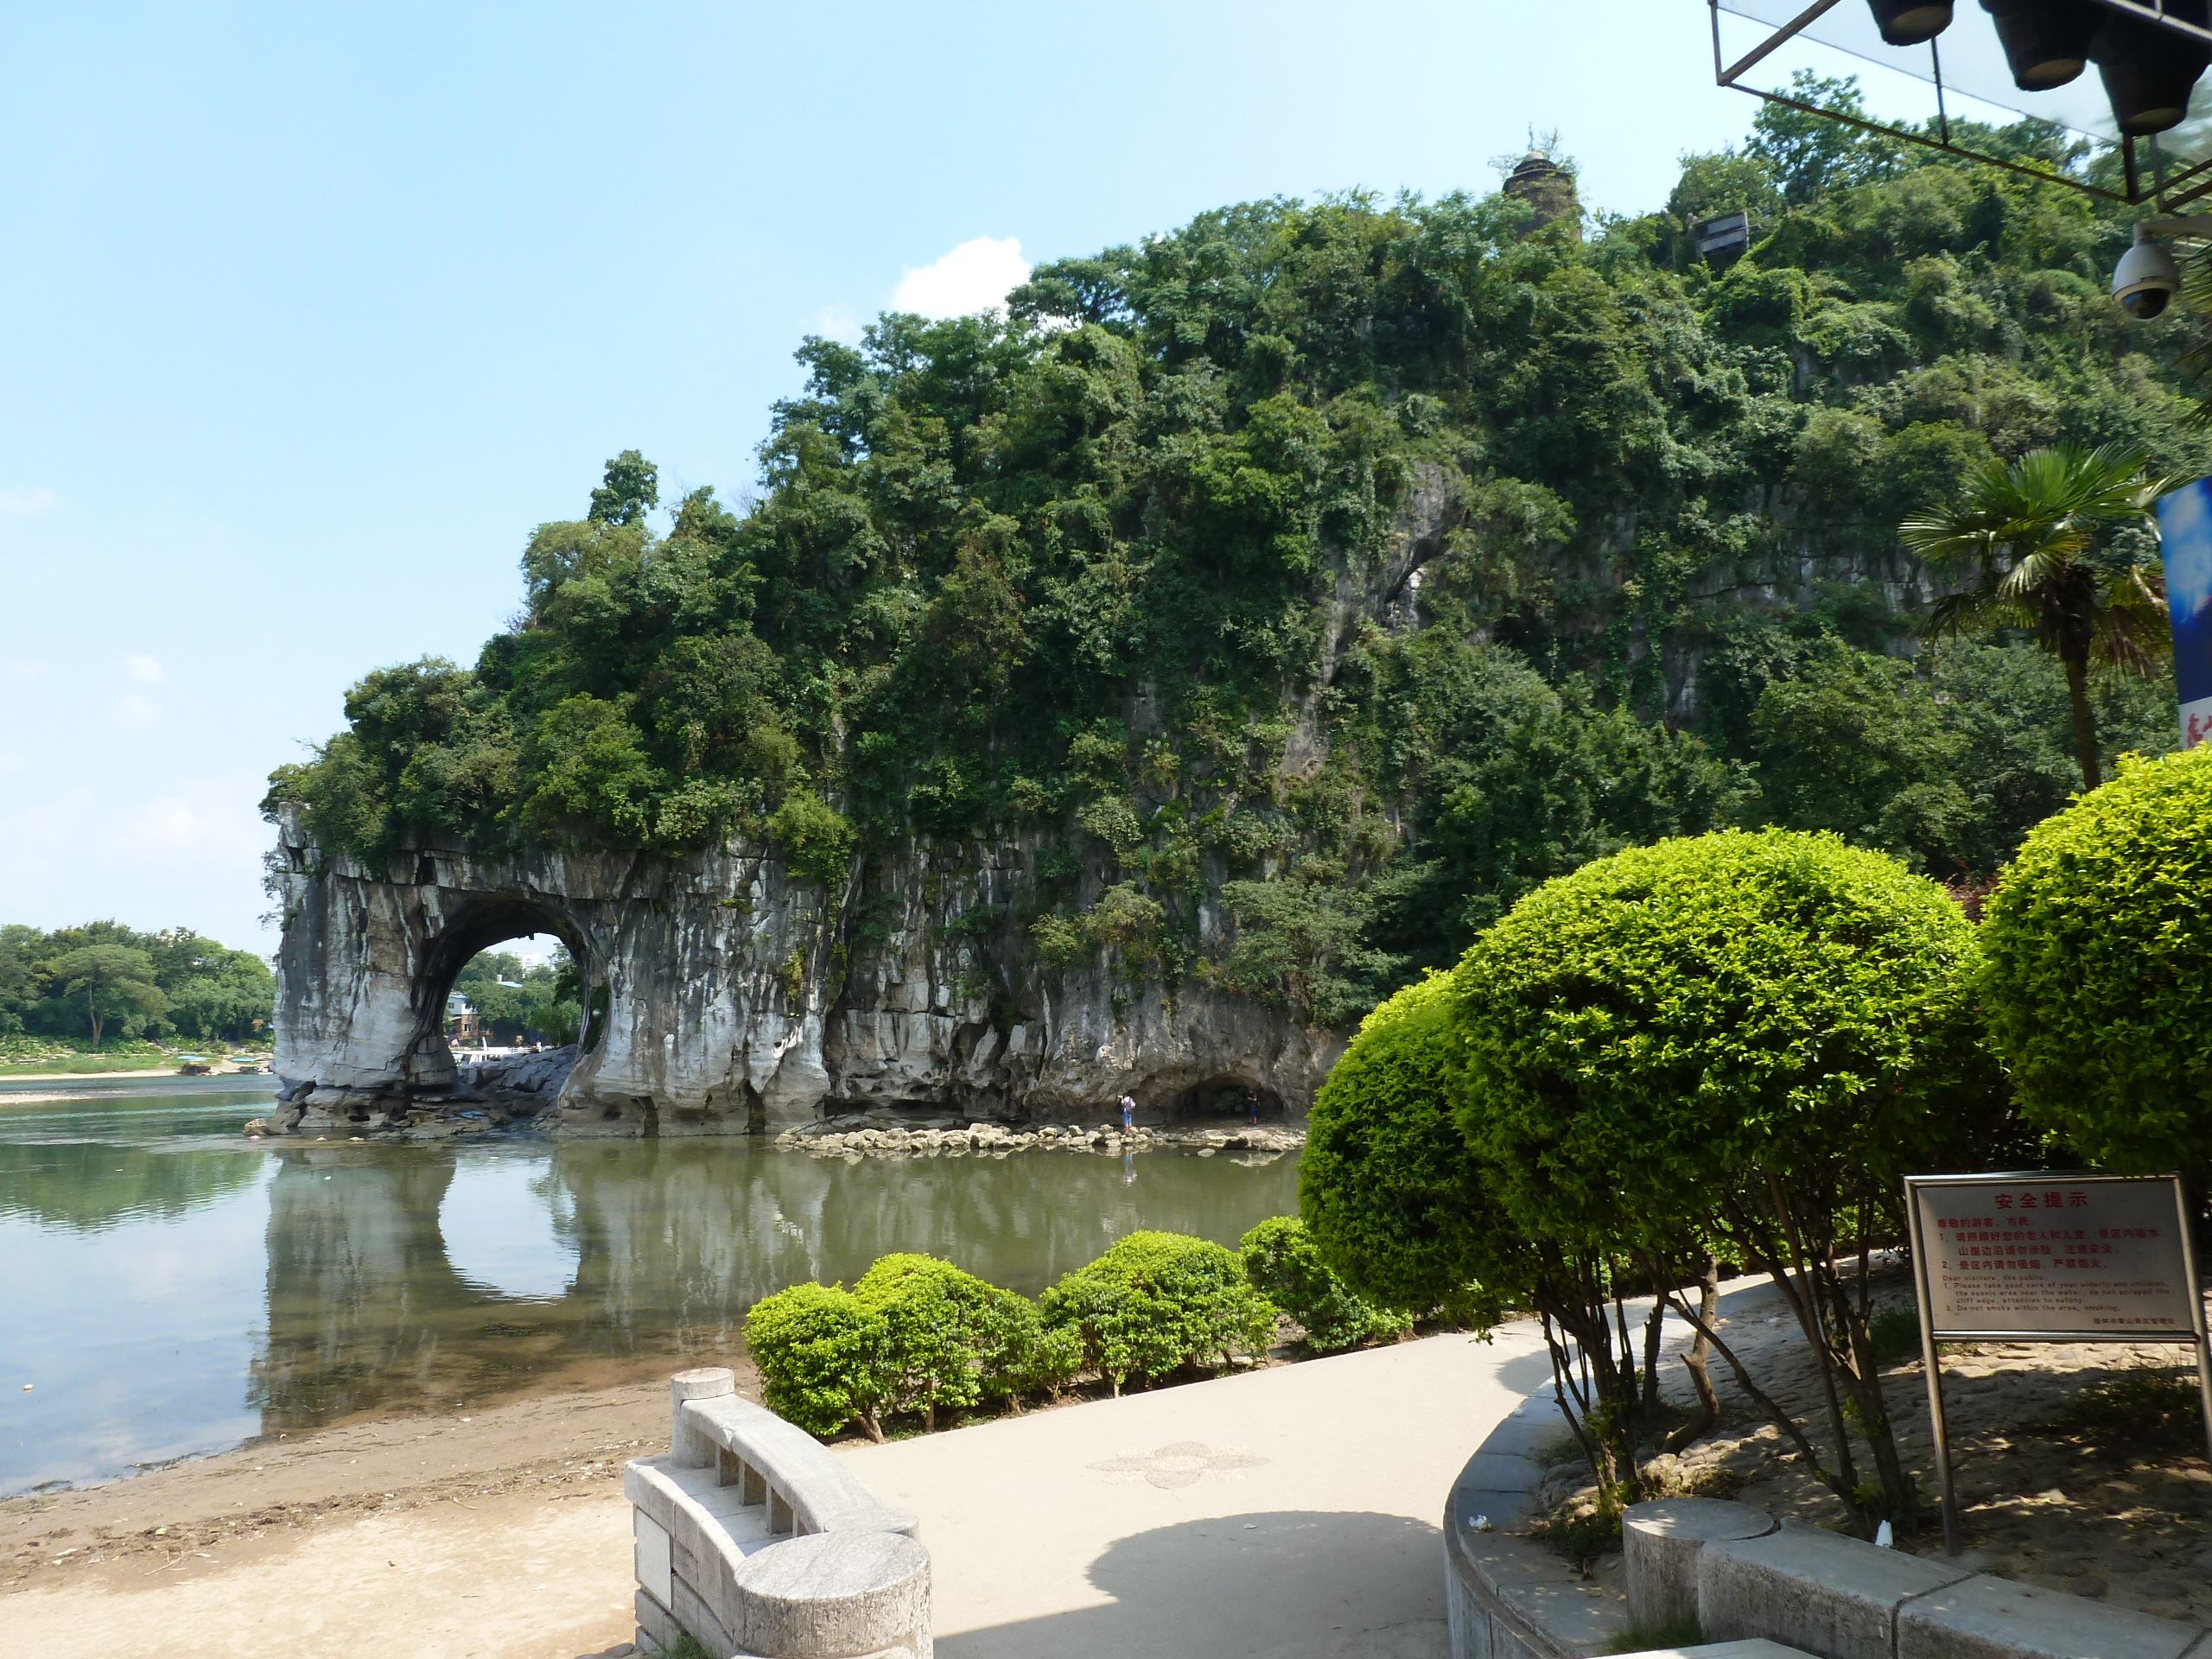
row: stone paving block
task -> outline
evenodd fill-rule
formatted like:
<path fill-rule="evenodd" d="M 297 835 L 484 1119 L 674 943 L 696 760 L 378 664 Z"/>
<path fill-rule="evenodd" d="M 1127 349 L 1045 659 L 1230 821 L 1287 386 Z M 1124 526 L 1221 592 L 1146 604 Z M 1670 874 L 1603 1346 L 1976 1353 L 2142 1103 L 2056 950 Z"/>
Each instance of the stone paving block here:
<path fill-rule="evenodd" d="M 642 1511 L 633 1511 L 635 1580 L 640 1589 L 665 1608 L 673 1605 L 671 1536 L 668 1530 Z"/>
<path fill-rule="evenodd" d="M 1578 1582 L 1503 1584 L 1495 1590 L 1499 1602 L 1511 1613 L 1541 1631 L 1564 1652 L 1574 1655 L 1610 1654 L 1630 1626 L 1625 1603 Z"/>
<path fill-rule="evenodd" d="M 1461 1484 L 1485 1489 L 1509 1491 L 1531 1491 L 1540 1483 L 1543 1472 L 1540 1465 L 1523 1455 L 1495 1452 L 1486 1449 L 1473 1455 L 1464 1468 Z"/>
<path fill-rule="evenodd" d="M 634 1613 L 639 1630 L 639 1647 L 657 1649 L 672 1646 L 680 1637 L 682 1632 L 671 1611 L 639 1589 L 633 1597 Z"/>
<path fill-rule="evenodd" d="M 1487 1517 L 1493 1529 L 1506 1530 L 1517 1528 L 1532 1516 L 1535 1509 L 1534 1494 L 1526 1490 L 1508 1491 L 1464 1486 L 1454 1488 L 1453 1515 L 1459 1524 L 1471 1529 L 1476 1517 Z"/>
<path fill-rule="evenodd" d="M 738 1630 L 734 1633 L 746 1650 L 789 1659 L 832 1659 L 892 1646 L 927 1628 L 930 1614 L 930 1560 L 927 1550 L 909 1537 L 887 1533 L 824 1533 L 792 1538 L 747 1558 L 736 1570 Z"/>
<path fill-rule="evenodd" d="M 1777 1522 L 1764 1511 L 1746 1504 L 1688 1497 L 1631 1505 L 1624 1519 L 1623 1539 L 1626 1587 L 1632 1616 L 1646 1627 L 1673 1628 L 1688 1624 L 1699 1616 L 1697 1562 L 1704 1546 L 1713 1541 L 1737 1541 L 1764 1536 L 1777 1529 Z"/>
<path fill-rule="evenodd" d="M 2182 1659 L 2206 1634 L 2202 1628 L 1991 1576 L 1975 1576 L 1916 1599 L 1900 1609 L 1897 1628 L 1897 1659 Z"/>
<path fill-rule="evenodd" d="M 739 1644 L 717 1615 L 692 1586 L 679 1578 L 676 1582 L 674 1611 L 678 1623 L 690 1632 L 715 1659 L 725 1659 L 739 1652 Z"/>
<path fill-rule="evenodd" d="M 1554 1410 L 1544 1416 L 1508 1417 L 1487 1435 L 1477 1451 L 1481 1454 L 1507 1454 L 1534 1459 L 1538 1453 L 1548 1452 L 1568 1438 L 1568 1433 Z"/>
<path fill-rule="evenodd" d="M 1954 1568 L 1810 1528 L 1786 1524 L 1774 1533 L 1752 1540 L 1709 1542 L 1700 1550 L 1697 1570 L 1699 1626 L 1716 1642 L 1762 1636 L 1832 1659 L 1892 1659 L 1891 1640 L 1897 1609 L 1912 1599 L 1957 1583 L 1970 1575 Z"/>

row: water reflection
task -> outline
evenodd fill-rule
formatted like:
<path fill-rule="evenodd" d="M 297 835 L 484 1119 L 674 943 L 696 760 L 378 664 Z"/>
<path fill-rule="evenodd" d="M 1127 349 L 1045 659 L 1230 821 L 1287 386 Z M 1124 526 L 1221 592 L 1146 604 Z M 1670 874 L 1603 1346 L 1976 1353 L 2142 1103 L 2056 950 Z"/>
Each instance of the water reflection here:
<path fill-rule="evenodd" d="M 240 1412 L 254 1411 L 262 1432 L 300 1432 L 355 1413 L 448 1408 L 502 1394 L 603 1382 L 737 1347 L 746 1311 L 762 1296 L 802 1278 L 852 1281 L 884 1251 L 912 1249 L 945 1255 L 995 1281 L 1032 1293 L 1139 1226 L 1192 1231 L 1230 1243 L 1256 1220 L 1295 1206 L 1295 1161 L 1157 1154 L 1117 1160 L 1077 1154 L 844 1163 L 740 1141 L 502 1142 L 455 1147 L 281 1142 L 242 1146 L 237 1122 L 262 1103 L 247 1099 L 188 1133 L 174 1115 L 158 1131 L 112 1103 L 79 1103 L 63 1124 L 0 1114 L 0 1260 L 41 1262 L 54 1281 L 35 1323 L 0 1319 L 0 1494 L 44 1478 L 106 1478 L 144 1455 L 124 1413 L 79 1421 L 63 1402 L 95 1365 L 167 1375 L 163 1449 L 211 1450 L 238 1440 Z M 246 1238 L 259 1233 L 259 1283 L 232 1271 L 179 1281 L 185 1305 L 149 1316 L 135 1310 L 129 1283 L 198 1237 Z M 37 1417 L 11 1393 L 16 1371 L 43 1379 Z"/>
<path fill-rule="evenodd" d="M 107 1117 L 96 1135 L 87 1135 L 66 1109 L 44 1105 L 10 1107 L 0 1128 L 0 1219 L 20 1217 L 52 1227 L 92 1233 L 127 1222 L 151 1219 L 170 1222 L 247 1185 L 263 1173 L 264 1160 L 237 1139 L 236 1124 L 246 1113 L 193 1107 L 181 1111 L 156 1100 Z"/>

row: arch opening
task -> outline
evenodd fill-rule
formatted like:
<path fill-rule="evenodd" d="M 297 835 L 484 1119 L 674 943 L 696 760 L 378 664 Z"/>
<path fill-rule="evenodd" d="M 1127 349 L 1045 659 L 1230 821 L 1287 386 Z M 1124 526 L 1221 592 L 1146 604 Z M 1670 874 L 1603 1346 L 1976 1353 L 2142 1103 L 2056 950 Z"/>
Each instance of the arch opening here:
<path fill-rule="evenodd" d="M 409 1071 L 418 1083 L 452 1083 L 457 1065 L 496 1060 L 535 1049 L 577 1045 L 580 1052 L 593 1046 L 604 1023 L 607 992 L 598 980 L 582 932 L 566 916 L 527 899 L 489 898 L 473 902 L 460 912 L 428 948 L 414 989 L 416 1032 L 409 1055 Z"/>

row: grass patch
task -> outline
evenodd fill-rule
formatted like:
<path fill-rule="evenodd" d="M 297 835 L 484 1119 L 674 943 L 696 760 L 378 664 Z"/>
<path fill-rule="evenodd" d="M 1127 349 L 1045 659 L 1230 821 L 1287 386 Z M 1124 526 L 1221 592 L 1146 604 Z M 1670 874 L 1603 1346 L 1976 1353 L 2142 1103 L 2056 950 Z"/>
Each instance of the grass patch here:
<path fill-rule="evenodd" d="M 1872 1316 L 1869 1332 L 1876 1363 L 1886 1366 L 1921 1354 L 1921 1321 L 1916 1304 L 1908 1302 L 1881 1308 Z"/>
<path fill-rule="evenodd" d="M 105 1052 L 66 1054 L 34 1059 L 0 1062 L 0 1077 L 31 1077 L 45 1076 L 92 1075 L 171 1067 L 178 1064 L 173 1056 L 156 1051 L 147 1053 L 130 1054 Z"/>
<path fill-rule="evenodd" d="M 1531 1529 L 1531 1535 L 1573 1563 L 1580 1573 L 1587 1577 L 1598 1559 L 1621 1548 L 1622 1524 L 1620 1513 L 1578 1505 L 1553 1513 Z"/>
<path fill-rule="evenodd" d="M 2091 1385 L 2067 1404 L 2048 1428 L 2057 1433 L 2077 1435 L 2108 1456 L 2129 1458 L 2203 1452 L 2203 1423 L 2198 1384 L 2195 1374 L 2146 1368 L 2125 1370 Z"/>
<path fill-rule="evenodd" d="M 1616 1639 L 1607 1650 L 1611 1654 L 1634 1654 L 1648 1650 L 1696 1647 L 1707 1641 L 1695 1617 L 1675 1621 L 1634 1624 Z"/>

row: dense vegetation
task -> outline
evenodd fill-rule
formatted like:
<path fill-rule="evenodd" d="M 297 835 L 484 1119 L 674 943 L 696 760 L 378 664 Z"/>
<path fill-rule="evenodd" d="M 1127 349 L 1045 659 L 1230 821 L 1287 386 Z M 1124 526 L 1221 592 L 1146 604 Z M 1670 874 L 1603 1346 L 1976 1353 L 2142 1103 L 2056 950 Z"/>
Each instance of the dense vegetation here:
<path fill-rule="evenodd" d="M 0 925 L 0 1039 L 23 1033 L 99 1046 L 103 1042 L 181 1035 L 194 1041 L 242 1043 L 266 1037 L 273 1012 L 275 977 L 264 959 L 181 929 L 144 934 L 111 920 L 48 931 L 19 924 Z"/>
<path fill-rule="evenodd" d="M 1655 1386 L 1661 1306 L 1633 1330 L 1618 1297 L 1707 1281 L 1716 1256 L 1769 1274 L 1812 1351 L 1827 1405 L 1825 1424 L 1811 1427 L 1777 1407 L 1719 1333 L 1711 1301 L 1672 1298 L 1863 1535 L 1885 1516 L 1909 1530 L 1918 1510 L 1913 1480 L 1897 1452 L 1880 1375 L 1865 1252 L 1901 1238 L 1900 1179 L 1907 1172 L 2021 1160 L 1997 1070 L 1985 1057 L 1974 995 L 1980 957 L 1977 931 L 1952 896 L 1891 855 L 1798 832 L 1772 830 L 1676 839 L 1597 860 L 1532 892 L 1475 941 L 1454 971 L 1401 993 L 1369 1018 L 1317 1101 L 1300 1199 L 1324 1262 L 1390 1306 L 1419 1312 L 1471 1280 L 1490 1303 L 1534 1308 L 1542 1318 L 1564 1405 L 1609 1503 L 1643 1495 L 1641 1467 L 1669 1427 Z"/>
<path fill-rule="evenodd" d="M 887 1420 L 905 1415 L 931 1430 L 941 1410 L 1020 1408 L 1026 1400 L 1056 1397 L 1084 1378 L 1104 1383 L 1118 1396 L 1125 1385 L 1207 1375 L 1264 1355 L 1277 1338 L 1280 1313 L 1296 1320 L 1311 1352 L 1334 1351 L 1402 1336 L 1409 1322 L 1362 1301 L 1318 1258 L 1302 1223 L 1287 1216 L 1264 1222 L 1246 1235 L 1238 1251 L 1191 1236 L 1144 1230 L 1123 1236 L 1094 1261 L 1065 1275 L 1034 1302 L 925 1254 L 898 1253 L 879 1258 L 852 1287 L 801 1282 L 762 1300 L 747 1313 L 747 1344 L 761 1373 L 766 1403 L 793 1422 L 825 1437 L 854 1427 L 880 1440 Z"/>
<path fill-rule="evenodd" d="M 2212 875 L 2212 751 L 2200 749 L 2154 762 L 2125 762 L 2117 778 L 2034 830 L 1990 900 L 1984 929 L 1986 953 L 1983 996 L 1990 1033 L 2028 1118 L 2092 1162 L 2128 1173 L 2184 1172 L 2201 1199 L 2212 1186 L 2212 1038 L 2202 1012 L 2212 999 L 2212 926 L 2206 925 L 2205 893 Z"/>
<path fill-rule="evenodd" d="M 487 1041 L 505 1046 L 534 1039 L 559 1045 L 575 1041 L 580 1027 L 579 986 L 574 966 L 564 950 L 556 946 L 550 960 L 526 964 L 512 953 L 496 950 L 481 952 L 461 969 L 452 988 L 465 996 L 479 1015 Z"/>
<path fill-rule="evenodd" d="M 1731 823 L 1833 830 L 1940 877 L 1987 877 L 2081 779 L 2062 666 L 2018 635 L 1908 651 L 1925 589 L 1896 529 L 1984 467 L 2055 442 L 2128 445 L 2159 473 L 2202 466 L 2175 364 L 2189 325 L 2128 323 L 2103 292 L 2126 224 L 2083 195 L 1766 107 L 1743 150 L 1689 158 L 1664 208 L 1586 228 L 1503 194 L 1244 203 L 1139 244 L 1039 266 L 1002 317 L 879 319 L 857 346 L 809 339 L 804 392 L 777 407 L 755 499 L 735 512 L 703 488 L 664 506 L 654 467 L 632 451 L 611 462 L 582 518 L 539 525 L 523 552 L 523 610 L 470 669 L 433 659 L 372 673 L 346 699 L 347 729 L 271 785 L 323 844 L 376 856 L 415 836 L 683 850 L 734 835 L 766 837 L 801 875 L 842 884 L 856 847 L 1021 831 L 1046 848 L 1019 918 L 1044 966 L 1102 950 L 1172 982 L 1198 974 L 1340 1025 L 1424 966 L 1442 966 L 1536 883 L 1624 846 Z M 2107 749 L 2170 747 L 2171 693 L 2158 683 L 2103 677 L 2092 690 Z M 1691 219 L 1747 203 L 1758 228 L 1749 256 L 1712 270 L 1688 249 Z M 1199 902 L 1217 893 L 1241 925 L 1218 961 L 1199 958 Z M 2024 126 L 1993 141 L 2049 151 L 2053 135 Z M 2140 533 L 2107 556 L 2147 558 Z"/>

